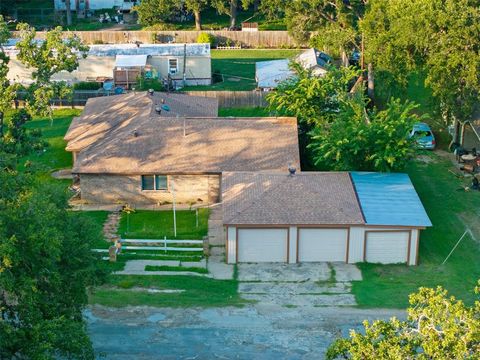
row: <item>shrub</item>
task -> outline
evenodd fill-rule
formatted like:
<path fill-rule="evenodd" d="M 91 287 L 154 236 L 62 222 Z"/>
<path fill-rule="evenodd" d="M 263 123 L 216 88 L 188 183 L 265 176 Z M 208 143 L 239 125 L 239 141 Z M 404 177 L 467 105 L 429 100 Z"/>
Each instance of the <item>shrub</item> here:
<path fill-rule="evenodd" d="M 73 85 L 73 89 L 76 90 L 97 90 L 101 88 L 102 87 L 101 83 L 95 82 L 78 82 Z"/>
<path fill-rule="evenodd" d="M 197 43 L 208 43 L 212 46 L 214 46 L 215 42 L 215 38 L 212 34 L 208 33 L 200 33 L 198 37 L 197 38 Z"/>

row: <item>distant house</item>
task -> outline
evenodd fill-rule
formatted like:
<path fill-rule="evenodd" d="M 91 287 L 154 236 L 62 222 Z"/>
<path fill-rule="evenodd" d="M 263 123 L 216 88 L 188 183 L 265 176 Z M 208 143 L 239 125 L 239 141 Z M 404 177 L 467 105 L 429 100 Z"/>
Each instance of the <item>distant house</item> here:
<path fill-rule="evenodd" d="M 211 65 L 210 44 L 206 43 L 198 44 L 192 44 L 138 44 L 91 45 L 87 57 L 79 59 L 79 67 L 71 73 L 63 71 L 53 76 L 53 81 L 65 81 L 69 82 L 94 81 L 98 78 L 115 78 L 119 85 L 133 85 L 140 74 L 147 74 L 151 77 L 156 77 L 162 80 L 170 80 L 174 86 L 193 85 L 211 85 Z M 31 82 L 31 71 L 25 67 L 16 57 L 18 51 L 15 46 L 16 40 L 12 40 L 5 48 L 7 54 L 11 57 L 8 76 L 9 80 L 27 84 Z"/>
<path fill-rule="evenodd" d="M 136 4 L 140 3 L 140 0 L 71 0 L 70 2 L 72 10 L 76 10 L 83 11 L 89 10 L 110 9 L 115 8 L 121 10 L 129 10 Z M 60 10 L 58 11 L 66 10 L 65 0 L 54 0 L 54 4 L 55 10 Z"/>
<path fill-rule="evenodd" d="M 73 153 L 74 163 L 72 172 L 78 176 L 82 199 L 88 202 L 105 204 L 126 203 L 137 205 L 171 203 L 174 195 L 178 203 L 212 204 L 219 201 L 221 173 L 225 171 L 274 171 L 285 170 L 289 164 L 300 167 L 296 118 L 217 118 L 218 103 L 216 99 L 178 94 L 157 93 L 151 96 L 146 93 L 131 94 L 89 99 L 81 116 L 74 119 L 65 137 L 67 143 L 66 150 Z"/>
<path fill-rule="evenodd" d="M 278 59 L 280 60 L 275 60 L 256 62 L 256 79 L 258 88 L 266 90 L 275 89 L 279 83 L 289 78 L 292 78 L 295 74 L 289 67 L 290 60 L 286 59 Z M 293 61 L 297 62 L 307 70 L 311 71 L 314 76 L 322 76 L 328 71 L 328 67 L 332 61 L 331 57 L 324 53 L 312 48 L 303 52 L 293 59 Z"/>
<path fill-rule="evenodd" d="M 292 175 L 285 171 L 283 173 L 273 172 L 230 172 L 222 174 L 222 189 L 223 223 L 225 228 L 226 256 L 227 263 L 276 262 L 291 263 L 314 262 L 336 262 L 355 263 L 360 262 L 417 264 L 421 230 L 432 225 L 407 174 L 391 174 L 352 172 L 303 172 Z"/>

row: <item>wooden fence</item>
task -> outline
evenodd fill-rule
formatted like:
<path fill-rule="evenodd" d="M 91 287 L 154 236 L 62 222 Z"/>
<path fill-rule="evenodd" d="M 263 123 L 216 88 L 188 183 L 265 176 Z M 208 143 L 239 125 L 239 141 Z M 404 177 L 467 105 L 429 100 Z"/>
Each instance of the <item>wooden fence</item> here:
<path fill-rule="evenodd" d="M 142 43 L 162 43 L 166 42 L 187 43 L 195 43 L 199 34 L 203 32 L 212 34 L 220 44 L 225 44 L 240 45 L 247 48 L 291 48 L 301 46 L 285 31 L 259 31 L 255 32 L 237 31 L 211 31 L 207 30 L 203 31 L 103 31 L 78 31 L 74 33 L 87 44 L 115 44 L 139 42 Z M 37 32 L 37 39 L 44 39 L 46 32 Z"/>
<path fill-rule="evenodd" d="M 255 91 L 187 91 L 186 94 L 196 96 L 210 97 L 217 98 L 219 103 L 219 107 L 229 108 L 232 107 L 263 107 L 267 106 L 266 97 L 267 92 Z"/>
<path fill-rule="evenodd" d="M 219 107 L 229 108 L 234 107 L 263 107 L 267 106 L 266 97 L 267 92 L 255 91 L 187 91 L 183 93 L 190 95 L 217 98 L 219 102 Z M 92 98 L 106 96 L 115 96 L 112 91 L 108 93 L 102 90 L 75 90 L 74 92 L 73 99 L 52 99 L 52 105 L 57 106 L 84 106 L 89 98 Z M 18 96 L 18 100 L 20 101 L 20 105 L 23 105 L 23 100 L 25 97 L 25 93 L 19 91 Z"/>

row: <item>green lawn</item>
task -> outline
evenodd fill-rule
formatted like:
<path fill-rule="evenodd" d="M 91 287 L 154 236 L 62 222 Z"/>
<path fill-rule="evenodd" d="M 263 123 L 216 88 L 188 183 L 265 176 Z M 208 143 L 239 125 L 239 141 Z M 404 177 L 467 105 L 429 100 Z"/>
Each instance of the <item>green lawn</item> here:
<path fill-rule="evenodd" d="M 234 280 L 216 280 L 204 277 L 190 276 L 122 276 L 114 275 L 109 278 L 107 287 L 96 288 L 90 298 L 90 303 L 99 304 L 112 307 L 135 306 L 178 307 L 206 307 L 229 306 L 241 306 L 244 302 L 237 293 L 238 282 Z M 129 290 L 133 288 L 156 289 L 177 289 L 186 291 L 179 293 L 146 293 L 148 292 Z"/>
<path fill-rule="evenodd" d="M 250 91 L 256 88 L 255 73 L 255 63 L 259 61 L 263 61 L 276 59 L 291 58 L 300 52 L 297 50 L 286 50 L 282 49 L 266 50 L 243 50 L 212 50 L 211 54 L 212 58 L 212 72 L 214 79 L 214 84 L 207 86 L 191 86 L 183 88 L 190 91 L 196 90 L 200 91 L 207 90 L 212 90 Z"/>
<path fill-rule="evenodd" d="M 65 151 L 66 143 L 63 138 L 70 124 L 73 117 L 79 115 L 82 110 L 76 109 L 60 109 L 53 112 L 53 120 L 38 117 L 27 123 L 26 126 L 29 129 L 40 129 L 42 132 L 42 138 L 47 141 L 48 146 L 43 152 L 30 154 L 26 157 L 20 159 L 19 164 L 21 168 L 27 159 L 42 170 L 48 172 L 59 169 L 68 168 L 72 166 L 72 157 L 71 153 Z"/>
<path fill-rule="evenodd" d="M 170 210 L 162 211 L 139 210 L 129 215 L 123 214 L 120 222 L 119 233 L 123 238 L 150 239 L 162 239 L 166 236 L 169 240 L 174 238 L 173 217 L 173 211 Z M 208 232 L 208 221 L 209 209 L 202 208 L 198 210 L 198 228 L 196 225 L 196 214 L 195 210 L 182 210 L 176 211 L 177 239 L 196 239 L 201 240 Z"/>
<path fill-rule="evenodd" d="M 427 164 L 418 162 L 412 163 L 407 170 L 434 226 L 421 233 L 420 252 L 420 266 L 359 264 L 364 280 L 360 282 L 354 282 L 352 289 L 360 306 L 369 307 L 389 307 L 402 308 L 408 306 L 408 294 L 414 292 L 421 286 L 434 287 L 441 284 L 454 295 L 464 300 L 471 305 L 475 298 L 473 289 L 480 276 L 480 243 L 467 237 L 458 247 L 445 265 L 441 264 L 465 230 L 467 225 L 475 232 L 476 238 L 480 240 L 480 228 L 478 220 L 480 215 L 480 192 L 464 192 L 461 187 L 468 185 L 468 180 L 458 179 L 447 170 L 452 169 L 451 163 L 435 154 L 431 154 L 436 163 Z"/>
<path fill-rule="evenodd" d="M 165 265 L 161 266 L 160 266 L 149 265 L 145 266 L 145 271 L 153 272 L 164 271 L 173 271 L 171 272 L 180 271 L 186 271 L 199 273 L 203 274 L 207 274 L 208 270 L 205 268 L 198 267 L 168 266 Z"/>

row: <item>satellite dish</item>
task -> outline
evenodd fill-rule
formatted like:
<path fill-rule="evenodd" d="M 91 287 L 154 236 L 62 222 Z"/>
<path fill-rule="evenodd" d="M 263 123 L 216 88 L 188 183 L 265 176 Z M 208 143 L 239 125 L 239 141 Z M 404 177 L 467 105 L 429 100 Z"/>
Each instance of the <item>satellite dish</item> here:
<path fill-rule="evenodd" d="M 170 107 L 167 105 L 165 104 L 161 106 L 162 109 L 166 111 L 170 111 Z"/>

